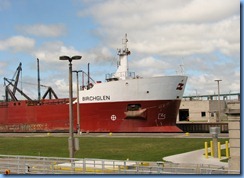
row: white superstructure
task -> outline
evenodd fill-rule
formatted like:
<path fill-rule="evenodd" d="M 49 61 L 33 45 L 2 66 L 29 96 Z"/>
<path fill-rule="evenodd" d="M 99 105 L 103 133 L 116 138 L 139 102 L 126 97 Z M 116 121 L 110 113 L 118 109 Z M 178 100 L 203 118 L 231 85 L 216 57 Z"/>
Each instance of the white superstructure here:
<path fill-rule="evenodd" d="M 138 101 L 161 100 L 177 100 L 182 98 L 187 78 L 188 77 L 180 75 L 174 76 L 167 76 L 153 77 L 147 78 L 135 77 L 135 74 L 129 71 L 128 62 L 128 55 L 130 55 L 130 52 L 127 47 L 127 41 L 128 43 L 127 35 L 125 35 L 125 39 L 123 41 L 124 46 L 123 49 L 118 49 L 118 54 L 119 58 L 118 63 L 118 67 L 116 73 L 107 75 L 106 80 L 108 82 L 100 83 L 95 83 L 90 87 L 80 91 L 79 98 L 80 103 L 93 103 L 110 102 L 133 101 Z"/>

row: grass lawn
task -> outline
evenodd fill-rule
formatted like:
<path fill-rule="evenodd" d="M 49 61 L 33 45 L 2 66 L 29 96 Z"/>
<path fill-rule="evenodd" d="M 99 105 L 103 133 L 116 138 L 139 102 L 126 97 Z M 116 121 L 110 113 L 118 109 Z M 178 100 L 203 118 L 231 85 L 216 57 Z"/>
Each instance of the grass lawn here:
<path fill-rule="evenodd" d="M 128 158 L 131 160 L 152 161 L 162 161 L 162 157 L 168 156 L 185 152 L 200 149 L 204 149 L 204 142 L 207 141 L 208 142 L 212 139 L 196 138 L 130 138 L 96 137 L 79 137 L 80 146 L 80 150 L 75 153 L 75 158 L 92 158 L 107 159 L 124 160 Z M 0 154 L 5 155 L 20 155 L 39 156 L 62 157 L 69 157 L 68 144 L 68 137 L 51 137 L 4 137 L 0 138 Z M 227 139 L 218 139 L 223 145 Z"/>

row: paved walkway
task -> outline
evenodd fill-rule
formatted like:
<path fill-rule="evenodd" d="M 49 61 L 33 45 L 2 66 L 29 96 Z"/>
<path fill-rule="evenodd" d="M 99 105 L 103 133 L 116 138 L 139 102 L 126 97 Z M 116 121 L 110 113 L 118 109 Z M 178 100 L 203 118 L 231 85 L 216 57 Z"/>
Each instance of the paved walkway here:
<path fill-rule="evenodd" d="M 203 149 L 199 150 L 184 153 L 170 156 L 166 157 L 163 158 L 164 161 L 168 161 L 174 163 L 178 163 L 195 164 L 208 164 L 220 166 L 228 167 L 228 162 L 221 162 L 218 158 L 214 158 L 210 156 L 209 155 L 207 159 L 204 154 L 205 152 L 205 150 Z M 221 157 L 221 159 L 225 159 L 227 157 Z M 225 145 L 220 146 L 223 147 L 225 147 Z M 210 153 L 210 150 L 209 151 Z"/>

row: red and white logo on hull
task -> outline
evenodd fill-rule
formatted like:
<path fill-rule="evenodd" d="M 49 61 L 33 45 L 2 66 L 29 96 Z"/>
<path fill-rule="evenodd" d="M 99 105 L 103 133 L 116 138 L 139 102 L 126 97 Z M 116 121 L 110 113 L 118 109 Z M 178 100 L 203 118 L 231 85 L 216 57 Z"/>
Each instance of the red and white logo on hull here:
<path fill-rule="evenodd" d="M 177 90 L 182 90 L 184 85 L 183 83 L 179 83 L 176 89 Z"/>
<path fill-rule="evenodd" d="M 166 114 L 162 113 L 159 113 L 158 115 L 158 119 L 161 120 L 166 119 Z"/>
<path fill-rule="evenodd" d="M 111 115 L 111 120 L 114 121 L 117 119 L 116 115 Z"/>

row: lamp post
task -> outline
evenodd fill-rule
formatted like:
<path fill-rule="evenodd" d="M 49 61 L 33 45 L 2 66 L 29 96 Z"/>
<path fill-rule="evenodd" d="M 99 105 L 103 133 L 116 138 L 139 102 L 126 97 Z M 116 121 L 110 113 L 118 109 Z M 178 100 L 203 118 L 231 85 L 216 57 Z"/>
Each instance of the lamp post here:
<path fill-rule="evenodd" d="M 219 122 L 220 120 L 220 91 L 219 82 L 223 80 L 218 80 L 220 79 L 214 81 L 216 81 L 218 85 L 218 116 L 216 122 Z"/>
<path fill-rule="evenodd" d="M 69 135 L 70 135 L 68 140 L 69 146 L 69 150 L 70 158 L 74 158 L 74 143 L 73 126 L 73 98 L 72 91 L 73 93 L 72 84 L 72 60 L 77 60 L 81 59 L 82 56 L 75 56 L 71 57 L 67 56 L 60 56 L 59 60 L 68 60 L 69 62 Z"/>
<path fill-rule="evenodd" d="M 78 73 L 80 72 L 84 72 L 81 70 L 77 70 L 79 71 L 76 70 L 74 71 L 72 71 L 76 73 L 77 79 L 77 134 L 78 134 L 82 133 L 80 131 L 80 115 L 79 100 L 79 84 Z"/>

